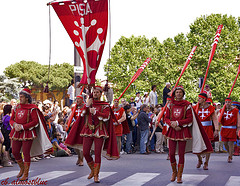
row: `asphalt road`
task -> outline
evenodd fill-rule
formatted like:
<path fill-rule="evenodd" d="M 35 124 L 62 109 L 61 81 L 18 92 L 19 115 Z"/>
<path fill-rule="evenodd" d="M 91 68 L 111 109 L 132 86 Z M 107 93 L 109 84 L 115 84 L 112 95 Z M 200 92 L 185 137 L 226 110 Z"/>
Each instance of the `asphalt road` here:
<path fill-rule="evenodd" d="M 111 185 L 136 186 L 143 185 L 150 186 L 181 185 L 174 182 L 170 182 L 171 172 L 170 162 L 166 160 L 167 154 L 159 154 L 153 153 L 149 155 L 143 155 L 137 153 L 133 154 L 123 154 L 119 160 L 113 160 L 109 161 L 102 157 L 102 164 L 100 176 L 101 183 L 93 183 L 93 180 L 87 180 L 87 177 L 90 171 L 85 161 L 83 167 L 76 166 L 75 163 L 77 158 L 76 156 L 68 157 L 57 157 L 49 159 L 43 159 L 38 162 L 34 162 L 31 164 L 29 181 L 36 181 L 43 181 L 42 185 L 48 185 L 52 186 L 65 185 L 79 186 L 84 185 L 96 185 L 100 186 Z M 198 185 L 201 186 L 236 186 L 240 185 L 240 156 L 233 156 L 233 163 L 227 163 L 227 153 L 218 154 L 214 152 L 211 156 L 209 166 L 209 170 L 196 169 L 197 159 L 196 155 L 190 154 L 186 154 L 185 162 L 185 166 L 183 174 L 183 185 L 192 186 Z M 14 163 L 14 167 L 7 167 L 0 169 L 0 185 L 9 185 L 17 180 L 16 176 L 19 170 L 18 165 Z"/>

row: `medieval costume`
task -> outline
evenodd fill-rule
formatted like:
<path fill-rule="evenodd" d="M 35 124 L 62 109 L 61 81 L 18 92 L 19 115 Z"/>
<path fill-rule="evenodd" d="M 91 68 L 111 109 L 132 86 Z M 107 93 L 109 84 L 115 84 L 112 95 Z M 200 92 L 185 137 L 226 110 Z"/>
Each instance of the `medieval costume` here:
<path fill-rule="evenodd" d="M 224 143 L 224 145 L 227 150 L 229 154 L 228 158 L 228 162 L 230 163 L 232 162 L 232 158 L 234 147 L 234 143 L 237 139 L 237 131 L 239 131 L 240 125 L 239 115 L 239 111 L 238 109 L 231 106 L 232 102 L 230 98 L 226 98 L 225 101 L 226 107 L 224 111 L 223 116 L 221 120 L 222 127 L 221 128 L 221 138 Z M 220 114 L 222 110 L 221 108 L 220 112 Z"/>
<path fill-rule="evenodd" d="M 17 176 L 18 178 L 23 177 L 19 180 L 23 181 L 28 179 L 28 175 L 30 166 L 30 157 L 43 154 L 44 152 L 52 147 L 52 145 L 49 139 L 47 132 L 46 124 L 43 115 L 40 111 L 37 106 L 31 103 L 31 91 L 26 88 L 19 93 L 20 97 L 20 104 L 17 105 L 12 112 L 12 115 L 10 120 L 10 124 L 12 128 L 10 135 L 10 139 L 12 140 L 12 152 L 20 168 L 20 172 Z M 24 164 L 20 152 L 21 148 L 24 156 Z"/>
<path fill-rule="evenodd" d="M 71 109 L 73 113 L 72 114 L 73 114 L 73 118 L 74 120 L 73 125 L 75 124 L 77 119 L 81 114 L 83 110 L 84 104 L 83 100 L 84 100 L 82 96 L 80 95 L 79 94 L 76 98 L 76 103 L 74 107 L 71 108 L 73 109 Z M 77 159 L 76 165 L 81 166 L 83 166 L 83 153 L 82 149 L 76 148 L 74 149 L 78 156 L 78 161 Z M 71 115 L 70 116 L 69 120 L 70 118 L 71 120 Z M 70 121 L 69 123 L 71 123 Z"/>
<path fill-rule="evenodd" d="M 102 146 L 106 153 L 106 157 L 110 159 L 119 159 L 119 153 L 117 148 L 117 144 L 116 137 L 114 131 L 113 124 L 113 120 L 114 115 L 108 103 L 107 102 L 99 101 L 100 98 L 95 99 L 95 92 L 99 91 L 102 93 L 102 88 L 96 86 L 93 92 L 93 98 L 94 99 L 90 98 L 86 105 L 84 105 L 81 115 L 77 120 L 75 126 L 74 124 L 65 142 L 68 146 L 76 148 L 77 147 L 82 146 L 83 150 L 83 154 L 87 162 L 90 169 L 91 169 L 91 173 L 89 174 L 88 179 L 94 177 L 94 181 L 98 183 L 100 178 L 98 178 L 101 162 L 101 156 Z M 95 159 L 94 161 L 90 153 L 93 142 L 94 144 L 94 149 Z"/>
<path fill-rule="evenodd" d="M 126 128 L 126 125 L 128 129 L 128 133 L 130 132 L 129 129 L 126 119 L 126 114 L 124 108 L 119 106 L 119 101 L 118 99 L 114 99 L 114 104 L 112 108 L 113 111 L 117 121 L 112 124 L 114 124 L 114 128 L 116 136 L 118 148 L 119 153 L 121 152 L 121 148 L 122 144 L 121 142 L 122 138 L 121 140 L 123 134 L 126 134 L 126 131 L 123 132 L 124 128 Z"/>
<path fill-rule="evenodd" d="M 238 141 L 234 142 L 234 151 L 233 155 L 235 156 L 239 156 L 240 154 L 240 133 L 238 133 L 237 140 Z M 234 101 L 232 102 L 232 106 L 238 109 L 239 111 L 239 115 L 240 113 L 240 102 Z"/>
<path fill-rule="evenodd" d="M 198 97 L 198 101 L 200 105 L 198 111 L 196 111 L 198 115 L 204 129 L 210 141 L 213 141 L 215 136 L 219 135 L 218 134 L 219 128 L 217 118 L 215 111 L 215 107 L 206 103 L 208 97 L 206 93 L 200 93 Z M 210 153 L 209 153 L 207 154 L 206 155 L 206 160 L 203 167 L 204 170 L 208 170 L 208 164 L 210 157 Z M 196 167 L 199 168 L 200 168 L 203 162 L 202 163 L 202 159 L 201 155 L 198 155 L 198 163 Z M 197 106 L 194 106 L 194 108 L 195 110 Z M 213 123 L 215 127 L 213 129 Z"/>
<path fill-rule="evenodd" d="M 185 94 L 183 87 L 175 87 L 177 88 L 173 91 L 171 103 L 167 105 L 166 113 L 165 117 L 165 121 L 169 126 L 166 136 L 169 140 L 169 150 L 170 160 L 172 168 L 173 173 L 172 174 L 171 181 L 175 181 L 177 176 L 177 183 L 182 183 L 182 176 L 184 165 L 184 156 L 185 152 L 189 152 L 191 151 L 196 154 L 200 154 L 204 152 L 209 152 L 213 150 L 210 142 L 200 123 L 199 119 L 192 108 L 191 103 L 182 99 Z M 178 145 L 179 164 L 178 162 L 178 172 L 177 169 L 177 165 L 175 157 L 175 153 L 177 149 Z M 176 100 L 173 98 L 176 97 Z"/>

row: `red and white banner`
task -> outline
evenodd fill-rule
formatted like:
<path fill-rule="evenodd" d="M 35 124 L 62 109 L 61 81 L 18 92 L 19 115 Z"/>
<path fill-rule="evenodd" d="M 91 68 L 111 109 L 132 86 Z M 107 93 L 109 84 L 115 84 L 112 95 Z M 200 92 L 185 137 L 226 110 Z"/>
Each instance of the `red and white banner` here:
<path fill-rule="evenodd" d="M 108 0 L 77 0 L 73 1 L 54 2 L 50 3 L 54 9 L 66 30 L 74 44 L 83 62 L 84 69 L 83 76 L 79 84 L 95 84 L 95 77 L 99 66 L 103 51 L 106 40 L 107 31 L 108 23 Z"/>

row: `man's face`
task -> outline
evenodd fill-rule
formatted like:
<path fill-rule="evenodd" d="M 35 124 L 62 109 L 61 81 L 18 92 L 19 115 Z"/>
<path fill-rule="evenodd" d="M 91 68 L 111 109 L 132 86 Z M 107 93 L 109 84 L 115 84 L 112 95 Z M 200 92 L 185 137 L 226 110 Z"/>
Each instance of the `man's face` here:
<path fill-rule="evenodd" d="M 118 100 L 114 100 L 114 107 L 118 107 L 119 103 L 119 101 Z"/>
<path fill-rule="evenodd" d="M 183 97 L 183 91 L 181 90 L 176 90 L 175 93 L 175 97 L 178 99 L 182 99 Z"/>
<path fill-rule="evenodd" d="M 102 94 L 99 90 L 95 89 L 93 91 L 93 98 L 99 100 L 100 100 Z"/>
<path fill-rule="evenodd" d="M 82 105 L 83 101 L 81 98 L 76 98 L 76 101 L 77 105 Z"/>
<path fill-rule="evenodd" d="M 122 99 L 121 102 L 123 105 L 126 105 L 126 103 L 125 99 Z"/>
<path fill-rule="evenodd" d="M 204 103 L 206 99 L 202 98 L 203 97 L 198 97 L 198 101 L 200 105 L 201 104 Z"/>
<path fill-rule="evenodd" d="M 170 88 L 172 86 L 169 84 L 168 83 L 167 88 Z"/>
<path fill-rule="evenodd" d="M 230 109 L 228 108 L 231 108 L 232 102 L 230 101 L 225 101 L 226 107 L 226 108 Z"/>
<path fill-rule="evenodd" d="M 17 104 L 16 100 L 11 100 L 11 104 L 12 106 L 16 106 Z"/>
<path fill-rule="evenodd" d="M 132 96 L 130 99 L 130 102 L 134 102 L 134 98 Z"/>
<path fill-rule="evenodd" d="M 27 104 L 28 102 L 28 98 L 27 98 L 22 94 L 19 95 L 20 103 L 21 104 Z"/>
<path fill-rule="evenodd" d="M 217 104 L 216 107 L 216 109 L 221 109 L 221 105 L 219 104 Z"/>

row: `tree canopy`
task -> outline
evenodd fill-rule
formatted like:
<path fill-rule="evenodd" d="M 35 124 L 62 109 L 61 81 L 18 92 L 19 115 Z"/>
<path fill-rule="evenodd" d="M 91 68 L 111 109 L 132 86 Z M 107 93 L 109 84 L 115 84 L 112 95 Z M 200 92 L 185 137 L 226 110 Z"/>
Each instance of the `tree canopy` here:
<path fill-rule="evenodd" d="M 11 65 L 6 68 L 4 72 L 7 77 L 12 78 L 18 78 L 19 83 L 21 83 L 22 87 L 28 86 L 33 87 L 31 86 L 38 87 L 42 87 L 47 83 L 47 81 L 49 86 L 50 90 L 59 90 L 66 89 L 69 85 L 74 75 L 74 71 L 73 66 L 68 63 L 58 64 L 51 65 L 50 69 L 49 82 L 48 82 L 48 65 L 42 65 L 36 62 L 32 61 L 21 61 L 19 62 Z"/>
<path fill-rule="evenodd" d="M 150 90 L 152 85 L 156 84 L 158 89 L 159 103 L 162 99 L 162 92 L 166 82 L 170 82 L 174 86 L 181 72 L 183 66 L 193 46 L 197 46 L 196 51 L 187 69 L 183 75 L 179 84 L 183 85 L 186 91 L 186 99 L 193 102 L 197 100 L 197 96 L 200 90 L 198 83 L 200 77 L 204 77 L 208 63 L 210 53 L 215 34 L 217 30 L 218 25 L 223 24 L 223 28 L 221 34 L 216 51 L 211 64 L 207 78 L 206 84 L 210 85 L 214 101 L 218 101 L 223 102 L 230 90 L 237 73 L 238 66 L 240 61 L 236 61 L 235 58 L 239 53 L 240 33 L 239 29 L 240 19 L 230 16 L 218 14 L 213 14 L 197 18 L 190 26 L 190 32 L 185 35 L 182 32 L 173 38 L 168 38 L 161 43 L 156 38 L 148 39 L 144 36 L 126 38 L 122 36 L 112 49 L 110 58 L 105 66 L 105 73 L 108 69 L 108 80 L 114 84 L 115 95 L 119 96 L 127 86 L 131 78 L 147 57 L 151 57 L 152 60 L 142 73 L 125 94 L 124 97 L 134 96 L 137 91 L 145 92 Z M 231 96 L 233 100 L 238 100 L 238 93 L 240 89 L 240 84 L 238 79 Z"/>
<path fill-rule="evenodd" d="M 10 79 L 3 75 L 0 75 L 0 101 L 9 101 L 13 98 L 17 98 L 18 93 L 19 91 L 20 85 L 21 84 L 17 82 L 17 78 Z"/>

